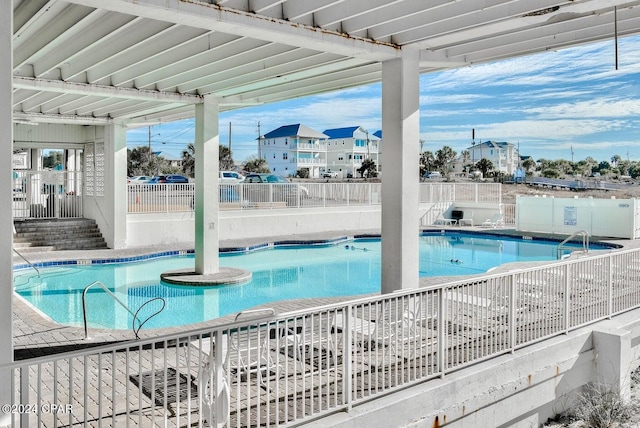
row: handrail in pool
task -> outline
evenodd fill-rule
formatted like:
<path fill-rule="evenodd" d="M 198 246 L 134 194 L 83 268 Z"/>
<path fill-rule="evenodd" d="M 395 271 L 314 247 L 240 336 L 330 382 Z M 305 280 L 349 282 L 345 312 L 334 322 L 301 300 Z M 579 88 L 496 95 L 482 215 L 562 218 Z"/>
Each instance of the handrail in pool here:
<path fill-rule="evenodd" d="M 89 289 L 95 286 L 99 286 L 120 305 L 133 316 L 132 327 L 136 339 L 140 339 L 138 333 L 140 329 L 148 320 L 161 312 L 166 307 L 166 302 L 164 298 L 159 297 L 153 298 L 142 304 L 134 314 L 128 306 L 124 303 L 100 281 L 95 281 L 84 288 L 82 298 L 83 316 L 85 336 L 85 339 L 89 339 L 88 332 L 87 314 L 86 305 L 86 295 Z M 141 322 L 138 320 L 138 313 L 142 307 L 154 300 L 161 300 L 163 304 L 162 308 L 151 315 Z M 135 324 L 137 319 L 139 323 L 137 330 Z"/>
<path fill-rule="evenodd" d="M 18 251 L 14 248 L 13 247 L 13 251 L 32 268 L 37 272 L 38 277 L 40 277 L 40 272 L 35 265 L 28 260 Z"/>
<path fill-rule="evenodd" d="M 583 230 L 580 230 L 573 233 L 565 239 L 558 245 L 557 250 L 557 259 L 561 259 L 561 253 L 563 249 L 568 248 L 563 245 L 579 235 L 583 236 L 582 237 L 582 252 L 587 253 L 589 249 L 589 235 L 587 231 Z"/>

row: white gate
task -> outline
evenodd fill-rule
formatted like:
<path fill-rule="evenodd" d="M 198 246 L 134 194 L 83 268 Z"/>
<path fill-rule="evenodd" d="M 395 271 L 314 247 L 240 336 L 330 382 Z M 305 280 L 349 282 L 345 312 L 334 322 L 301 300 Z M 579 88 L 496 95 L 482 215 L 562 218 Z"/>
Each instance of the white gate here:
<path fill-rule="evenodd" d="M 39 171 L 13 170 L 13 219 L 62 218 L 82 218 L 82 173 L 73 171 Z"/>

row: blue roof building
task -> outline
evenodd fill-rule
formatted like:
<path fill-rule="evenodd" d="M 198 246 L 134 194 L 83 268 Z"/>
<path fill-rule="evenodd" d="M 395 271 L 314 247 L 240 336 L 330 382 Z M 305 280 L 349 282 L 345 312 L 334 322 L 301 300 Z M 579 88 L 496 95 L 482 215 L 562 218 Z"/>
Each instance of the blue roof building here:
<path fill-rule="evenodd" d="M 358 176 L 357 169 L 361 166 L 363 161 L 368 158 L 374 161 L 380 172 L 379 152 L 380 154 L 380 138 L 370 133 L 361 126 L 352 126 L 350 127 L 338 128 L 325 130 L 323 133 L 329 137 L 327 141 L 327 168 L 333 172 L 337 172 L 339 177 L 354 177 Z"/>
<path fill-rule="evenodd" d="M 259 156 L 265 159 L 272 172 L 284 176 L 295 176 L 298 170 L 305 168 L 309 170 L 309 178 L 319 178 L 321 173 L 326 169 L 327 151 L 326 141 L 328 136 L 301 124 L 284 125 L 260 137 L 260 146 Z"/>

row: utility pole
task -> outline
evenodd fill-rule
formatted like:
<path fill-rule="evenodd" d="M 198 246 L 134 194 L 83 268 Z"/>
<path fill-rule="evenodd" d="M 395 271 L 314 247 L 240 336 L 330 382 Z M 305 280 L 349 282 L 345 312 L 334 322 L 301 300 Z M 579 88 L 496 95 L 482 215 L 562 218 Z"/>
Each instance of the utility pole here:
<path fill-rule="evenodd" d="M 260 122 L 259 120 L 257 125 L 258 139 L 258 158 L 260 159 L 262 158 L 261 139 L 261 127 Z"/>

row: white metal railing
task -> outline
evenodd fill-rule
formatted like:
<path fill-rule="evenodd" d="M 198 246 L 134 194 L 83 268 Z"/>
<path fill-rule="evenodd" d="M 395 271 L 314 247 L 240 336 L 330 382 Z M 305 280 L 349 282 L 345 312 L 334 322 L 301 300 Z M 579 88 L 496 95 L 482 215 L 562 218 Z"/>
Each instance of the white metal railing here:
<path fill-rule="evenodd" d="M 380 183 L 310 183 L 264 184 L 247 183 L 231 184 L 221 184 L 219 188 L 220 208 L 225 209 L 241 210 L 261 208 L 290 208 L 380 205 L 382 197 Z M 173 212 L 193 211 L 194 183 L 188 184 L 128 184 L 128 213 Z M 465 183 L 421 183 L 420 188 L 420 202 L 458 201 L 463 202 L 501 202 L 501 184 Z"/>
<path fill-rule="evenodd" d="M 39 218 L 77 218 L 82 217 L 82 173 L 71 171 L 41 171 L 13 170 L 13 194 L 12 207 L 14 219 Z"/>
<path fill-rule="evenodd" d="M 234 322 L 224 325 L 16 362 L 0 366 L 0 370 L 12 370 L 12 426 L 50 426 L 94 423 L 115 426 L 190 426 L 206 419 L 212 427 L 220 422 L 229 427 L 290 425 L 352 407 L 387 392 L 428 380 L 612 316 L 640 306 L 640 250 L 635 249 L 552 263 L 544 266 L 474 278 L 277 315 L 269 313 L 261 318 Z M 30 406 L 40 411 L 36 415 L 19 406 Z"/>

